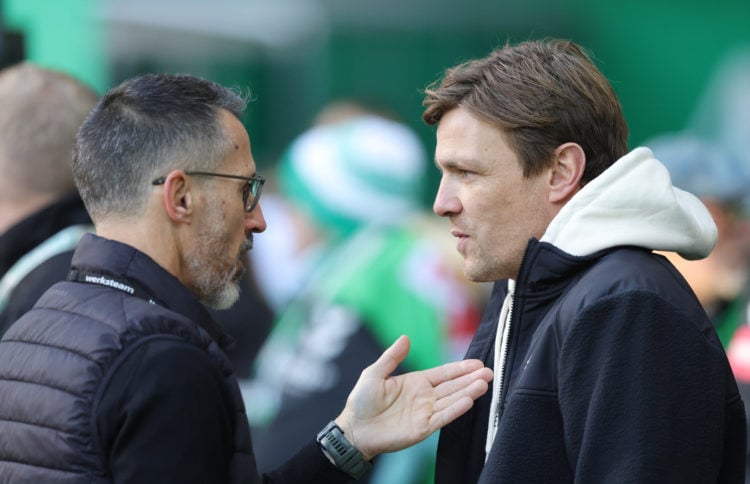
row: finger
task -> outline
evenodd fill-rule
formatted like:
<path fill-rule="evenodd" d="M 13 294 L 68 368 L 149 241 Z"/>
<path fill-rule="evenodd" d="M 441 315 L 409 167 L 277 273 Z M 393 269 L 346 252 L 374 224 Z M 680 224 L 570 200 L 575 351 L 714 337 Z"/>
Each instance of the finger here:
<path fill-rule="evenodd" d="M 484 367 L 484 364 L 480 360 L 470 359 L 450 363 L 426 370 L 424 373 L 434 387 L 442 383 L 465 375 Z"/>
<path fill-rule="evenodd" d="M 443 427 L 468 411 L 473 406 L 474 400 L 465 396 L 455 400 L 450 405 L 443 409 L 434 413 L 430 419 L 428 425 L 430 434 Z"/>
<path fill-rule="evenodd" d="M 407 336 L 402 335 L 388 348 L 387 348 L 375 362 L 363 371 L 363 375 L 369 377 L 386 378 L 390 376 L 393 372 L 404 360 L 408 354 L 410 346 L 410 341 Z"/>
<path fill-rule="evenodd" d="M 476 381 L 480 380 L 486 382 L 492 381 L 493 373 L 489 368 L 483 367 L 468 374 L 460 376 L 442 383 L 436 386 L 434 395 L 438 399 L 461 391 Z"/>
<path fill-rule="evenodd" d="M 439 397 L 436 394 L 436 398 L 433 404 L 433 411 L 438 412 L 449 407 L 459 400 L 466 397 L 470 398 L 473 401 L 485 394 L 489 388 L 488 382 L 483 378 L 476 378 L 478 379 L 468 380 L 462 385 L 451 392 L 445 393 Z"/>

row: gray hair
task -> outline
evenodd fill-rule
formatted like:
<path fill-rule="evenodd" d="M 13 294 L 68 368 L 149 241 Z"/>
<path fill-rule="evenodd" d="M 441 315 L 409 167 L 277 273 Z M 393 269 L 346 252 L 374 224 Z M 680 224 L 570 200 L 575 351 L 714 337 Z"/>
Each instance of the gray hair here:
<path fill-rule="evenodd" d="M 213 82 L 188 75 L 146 74 L 126 81 L 106 93 L 80 128 L 74 153 L 73 170 L 76 185 L 91 216 L 96 221 L 109 215 L 122 216 L 136 215 L 142 211 L 151 188 L 151 181 L 176 169 L 212 171 L 219 165 L 230 148 L 230 141 L 220 122 L 220 110 L 225 110 L 239 118 L 245 110 L 246 100 L 240 93 Z"/>
<path fill-rule="evenodd" d="M 42 68 L 26 61 L 0 71 L 0 164 L 0 194 L 6 198 L 25 197 L 35 193 L 56 196 L 75 190 L 71 170 L 71 161 L 76 132 L 86 116 L 96 103 L 98 96 L 96 92 L 82 82 L 64 73 Z"/>

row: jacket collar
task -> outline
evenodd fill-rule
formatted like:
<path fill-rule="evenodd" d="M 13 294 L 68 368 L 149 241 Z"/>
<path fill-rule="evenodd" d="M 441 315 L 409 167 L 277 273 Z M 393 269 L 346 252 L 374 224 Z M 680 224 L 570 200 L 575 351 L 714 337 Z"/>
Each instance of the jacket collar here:
<path fill-rule="evenodd" d="M 77 247 L 72 260 L 71 267 L 72 271 L 110 277 L 114 280 L 139 289 L 157 304 L 180 314 L 191 320 L 206 331 L 223 349 L 233 343 L 232 339 L 210 315 L 208 311 L 186 287 L 174 276 L 159 265 L 148 255 L 126 244 L 87 233 L 82 238 Z"/>

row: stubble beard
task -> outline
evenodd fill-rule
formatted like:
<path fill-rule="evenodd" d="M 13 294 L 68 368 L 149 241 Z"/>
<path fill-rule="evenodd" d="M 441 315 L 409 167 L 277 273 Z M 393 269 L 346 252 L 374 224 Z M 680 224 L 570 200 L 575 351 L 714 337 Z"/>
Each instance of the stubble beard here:
<path fill-rule="evenodd" d="M 474 253 L 470 258 L 464 254 L 464 260 L 463 271 L 465 275 L 470 281 L 478 283 L 490 282 L 511 277 L 508 270 L 504 270 L 504 265 L 502 261 L 488 256 L 485 254 Z"/>
<path fill-rule="evenodd" d="M 218 260 L 221 254 L 225 254 L 228 250 L 226 238 L 208 233 L 200 236 L 193 255 L 189 257 L 187 263 L 192 273 L 197 275 L 194 284 L 194 291 L 199 300 L 208 307 L 219 310 L 228 309 L 238 301 L 240 294 L 240 282 L 245 270 L 244 263 L 247 253 L 252 247 L 252 235 L 242 243 L 237 255 L 229 265 Z"/>

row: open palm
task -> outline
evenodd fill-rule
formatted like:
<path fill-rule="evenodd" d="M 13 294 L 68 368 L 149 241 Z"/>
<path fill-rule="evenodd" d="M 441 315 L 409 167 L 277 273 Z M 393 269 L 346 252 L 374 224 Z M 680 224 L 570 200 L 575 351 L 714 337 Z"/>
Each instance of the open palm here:
<path fill-rule="evenodd" d="M 377 361 L 364 370 L 348 398 L 345 409 L 336 420 L 354 446 L 358 448 L 368 461 L 379 453 L 397 451 L 419 442 L 470 409 L 474 400 L 486 392 L 493 373 L 478 360 L 464 360 L 421 371 L 412 372 L 396 376 L 390 375 L 408 354 L 410 343 L 406 336 L 401 336 Z"/>

